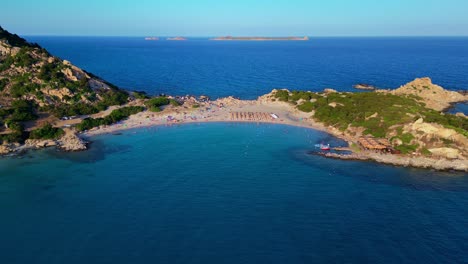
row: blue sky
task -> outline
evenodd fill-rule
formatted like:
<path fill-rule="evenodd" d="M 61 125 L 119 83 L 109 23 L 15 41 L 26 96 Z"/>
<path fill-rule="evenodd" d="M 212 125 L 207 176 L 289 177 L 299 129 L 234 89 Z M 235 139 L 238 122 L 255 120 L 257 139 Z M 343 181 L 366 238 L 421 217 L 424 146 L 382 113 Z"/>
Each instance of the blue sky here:
<path fill-rule="evenodd" d="M 23 35 L 72 35 L 143 36 L 149 35 L 166 36 L 182 35 L 187 36 L 248 35 L 280 36 L 293 35 L 326 36 L 448 36 L 468 36 L 468 0 L 462 0 L 288 0 L 147 0 L 114 0 L 110 1 L 88 0 L 71 1 L 59 0 L 13 0 L 2 3 L 0 25 L 10 31 Z"/>

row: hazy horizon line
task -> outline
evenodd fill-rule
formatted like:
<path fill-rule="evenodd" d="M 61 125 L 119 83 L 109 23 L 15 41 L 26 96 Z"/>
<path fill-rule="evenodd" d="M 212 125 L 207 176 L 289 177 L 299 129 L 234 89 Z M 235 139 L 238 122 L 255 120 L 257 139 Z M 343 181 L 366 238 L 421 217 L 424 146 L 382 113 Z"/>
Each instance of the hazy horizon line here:
<path fill-rule="evenodd" d="M 80 34 L 74 35 L 46 34 L 17 34 L 25 37 L 128 37 L 126 38 L 135 37 L 157 37 L 161 38 L 174 37 L 199 38 L 210 38 L 231 36 L 234 37 L 269 37 L 273 38 L 280 37 L 299 37 L 320 38 L 376 38 L 401 37 L 418 38 L 439 37 L 460 38 L 464 38 L 468 37 L 468 35 L 315 35 L 317 36 L 309 35 L 203 35 L 163 35 L 150 35 L 152 34 L 144 35 L 82 35 Z"/>

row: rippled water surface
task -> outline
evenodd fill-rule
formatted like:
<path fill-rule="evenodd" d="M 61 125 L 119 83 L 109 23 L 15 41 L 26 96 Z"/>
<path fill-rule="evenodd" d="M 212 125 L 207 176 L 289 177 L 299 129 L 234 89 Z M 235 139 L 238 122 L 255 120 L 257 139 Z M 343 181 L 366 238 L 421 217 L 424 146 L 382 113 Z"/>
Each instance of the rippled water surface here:
<path fill-rule="evenodd" d="M 459 90 L 468 89 L 468 38 L 313 38 L 309 41 L 263 42 L 219 42 L 202 39 L 192 39 L 188 41 L 145 41 L 141 38 L 81 37 L 28 37 L 27 39 L 39 43 L 53 54 L 61 57 L 124 88 L 147 91 L 152 94 L 162 93 L 179 95 L 192 94 L 198 95 L 205 94 L 213 97 L 234 96 L 250 99 L 269 92 L 274 88 L 283 88 L 318 91 L 330 87 L 342 91 L 353 90 L 352 85 L 359 83 L 368 83 L 383 88 L 396 88 L 418 77 L 430 76 L 435 82 L 449 89 Z"/>
<path fill-rule="evenodd" d="M 365 162 L 331 160 L 308 154 L 316 143 L 330 142 L 334 147 L 343 143 L 326 134 L 312 130 L 278 125 L 234 124 L 218 124 L 214 123 L 152 128 L 128 131 L 119 136 L 109 135 L 96 137 L 90 151 L 77 153 L 58 153 L 53 150 L 30 153 L 20 157 L 0 159 L 0 250 L 2 263 L 311 263 L 460 263 L 468 261 L 468 174 L 401 168 Z"/>

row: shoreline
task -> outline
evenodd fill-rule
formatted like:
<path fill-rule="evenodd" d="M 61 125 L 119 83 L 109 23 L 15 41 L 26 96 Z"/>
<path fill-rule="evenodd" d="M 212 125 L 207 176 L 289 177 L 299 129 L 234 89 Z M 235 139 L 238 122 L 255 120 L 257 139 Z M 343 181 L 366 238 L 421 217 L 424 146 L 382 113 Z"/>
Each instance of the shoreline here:
<path fill-rule="evenodd" d="M 389 155 L 366 151 L 359 153 L 353 152 L 350 154 L 343 154 L 327 152 L 328 153 L 318 153 L 316 154 L 327 158 L 336 159 L 344 161 L 350 160 L 357 161 L 368 161 L 382 164 L 408 168 L 432 169 L 440 171 L 450 171 L 467 172 L 468 170 L 465 165 L 465 162 L 461 160 L 434 159 L 426 157 L 411 157 L 399 155 Z M 347 142 L 346 137 L 337 135 L 317 126 L 312 126 L 295 124 L 291 124 L 283 122 L 267 122 L 263 121 L 259 122 L 249 121 L 227 121 L 193 121 L 181 123 L 145 125 L 126 128 L 115 128 L 111 130 L 97 130 L 90 133 L 85 133 L 79 134 L 86 139 L 91 139 L 96 136 L 109 135 L 123 131 L 136 130 L 147 128 L 164 126 L 166 127 L 179 126 L 194 124 L 252 124 L 250 125 L 259 124 L 282 125 L 296 127 L 314 130 L 326 133 L 332 136 Z"/>
<path fill-rule="evenodd" d="M 266 104 L 260 100 L 254 101 L 248 101 L 238 100 L 222 108 L 207 110 L 200 109 L 188 111 L 185 113 L 170 108 L 166 109 L 162 112 L 156 113 L 145 111 L 132 116 L 128 119 L 116 124 L 110 126 L 97 128 L 80 134 L 80 136 L 91 139 L 95 136 L 115 133 L 126 130 L 146 128 L 157 126 L 174 126 L 188 124 L 204 123 L 261 124 L 284 125 L 309 129 L 320 131 L 347 142 L 347 146 L 332 146 L 335 147 L 349 147 L 351 142 L 354 142 L 354 138 L 346 135 L 333 127 L 329 127 L 317 122 L 310 118 L 306 118 L 307 114 L 297 111 L 286 103 L 278 102 L 270 102 Z M 426 169 L 434 169 L 444 171 L 468 171 L 468 167 L 465 160 L 451 160 L 440 158 L 433 158 L 418 156 L 397 155 L 383 154 L 367 151 L 361 151 L 357 153 L 352 150 L 352 154 L 345 155 L 329 153 L 328 158 L 332 158 L 344 160 L 365 160 L 390 165 L 406 167 L 414 167 Z M 278 119 L 274 120 L 229 120 L 229 112 L 250 111 L 254 112 L 258 110 L 264 110 L 260 112 L 274 113 L 278 115 Z M 167 122 L 168 115 L 173 117 L 180 122 Z M 204 105 L 212 108 L 218 101 Z M 196 119 L 186 118 L 196 116 Z"/>
<path fill-rule="evenodd" d="M 240 100 L 232 97 L 224 98 L 213 101 L 195 102 L 180 106 L 165 106 L 161 112 L 152 112 L 148 110 L 132 115 L 127 119 L 108 126 L 100 126 L 84 132 L 77 133 L 71 129 L 67 130 L 68 140 L 60 139 L 51 142 L 37 141 L 14 147 L 14 152 L 55 146 L 66 151 L 87 150 L 86 141 L 91 141 L 94 136 L 117 133 L 121 131 L 159 126 L 172 126 L 188 124 L 217 123 L 234 123 L 285 125 L 321 131 L 346 142 L 346 146 L 331 146 L 334 147 L 344 147 L 348 148 L 357 141 L 356 136 L 348 135 L 331 126 L 327 126 L 312 119 L 310 113 L 301 112 L 289 103 L 269 100 L 267 95 L 254 100 Z M 406 167 L 414 167 L 446 171 L 450 170 L 468 172 L 468 165 L 466 161 L 461 159 L 432 158 L 423 156 L 396 154 L 385 154 L 377 153 L 366 150 L 351 150 L 351 154 L 342 155 L 329 153 L 328 158 L 347 160 L 369 160 L 380 163 Z M 61 127 L 81 121 L 84 117 L 77 119 L 57 122 L 55 126 Z M 116 107 L 92 116 L 93 118 L 106 116 Z M 233 118 L 239 114 L 240 118 Z"/>

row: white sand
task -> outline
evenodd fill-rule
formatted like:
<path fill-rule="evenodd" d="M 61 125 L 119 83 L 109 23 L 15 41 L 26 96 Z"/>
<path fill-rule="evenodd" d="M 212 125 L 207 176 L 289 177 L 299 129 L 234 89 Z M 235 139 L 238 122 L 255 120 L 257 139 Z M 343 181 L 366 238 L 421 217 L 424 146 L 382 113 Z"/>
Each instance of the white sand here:
<path fill-rule="evenodd" d="M 201 103 L 199 108 L 185 107 L 173 107 L 169 106 L 163 111 L 158 113 L 146 111 L 133 115 L 126 120 L 110 126 L 105 126 L 93 129 L 84 133 L 87 136 L 109 133 L 114 133 L 121 130 L 162 125 L 171 125 L 189 123 L 214 122 L 239 122 L 284 124 L 288 125 L 306 127 L 329 132 L 325 127 L 309 118 L 310 114 L 300 112 L 293 107 L 286 103 L 274 102 L 268 102 L 260 100 L 252 101 L 244 101 L 225 98 L 209 103 Z M 249 120 L 245 118 L 242 120 L 237 119 L 233 120 L 231 116 L 231 112 L 254 113 L 266 113 L 270 117 L 259 120 Z M 277 120 L 269 115 L 274 114 L 278 116 Z"/>

